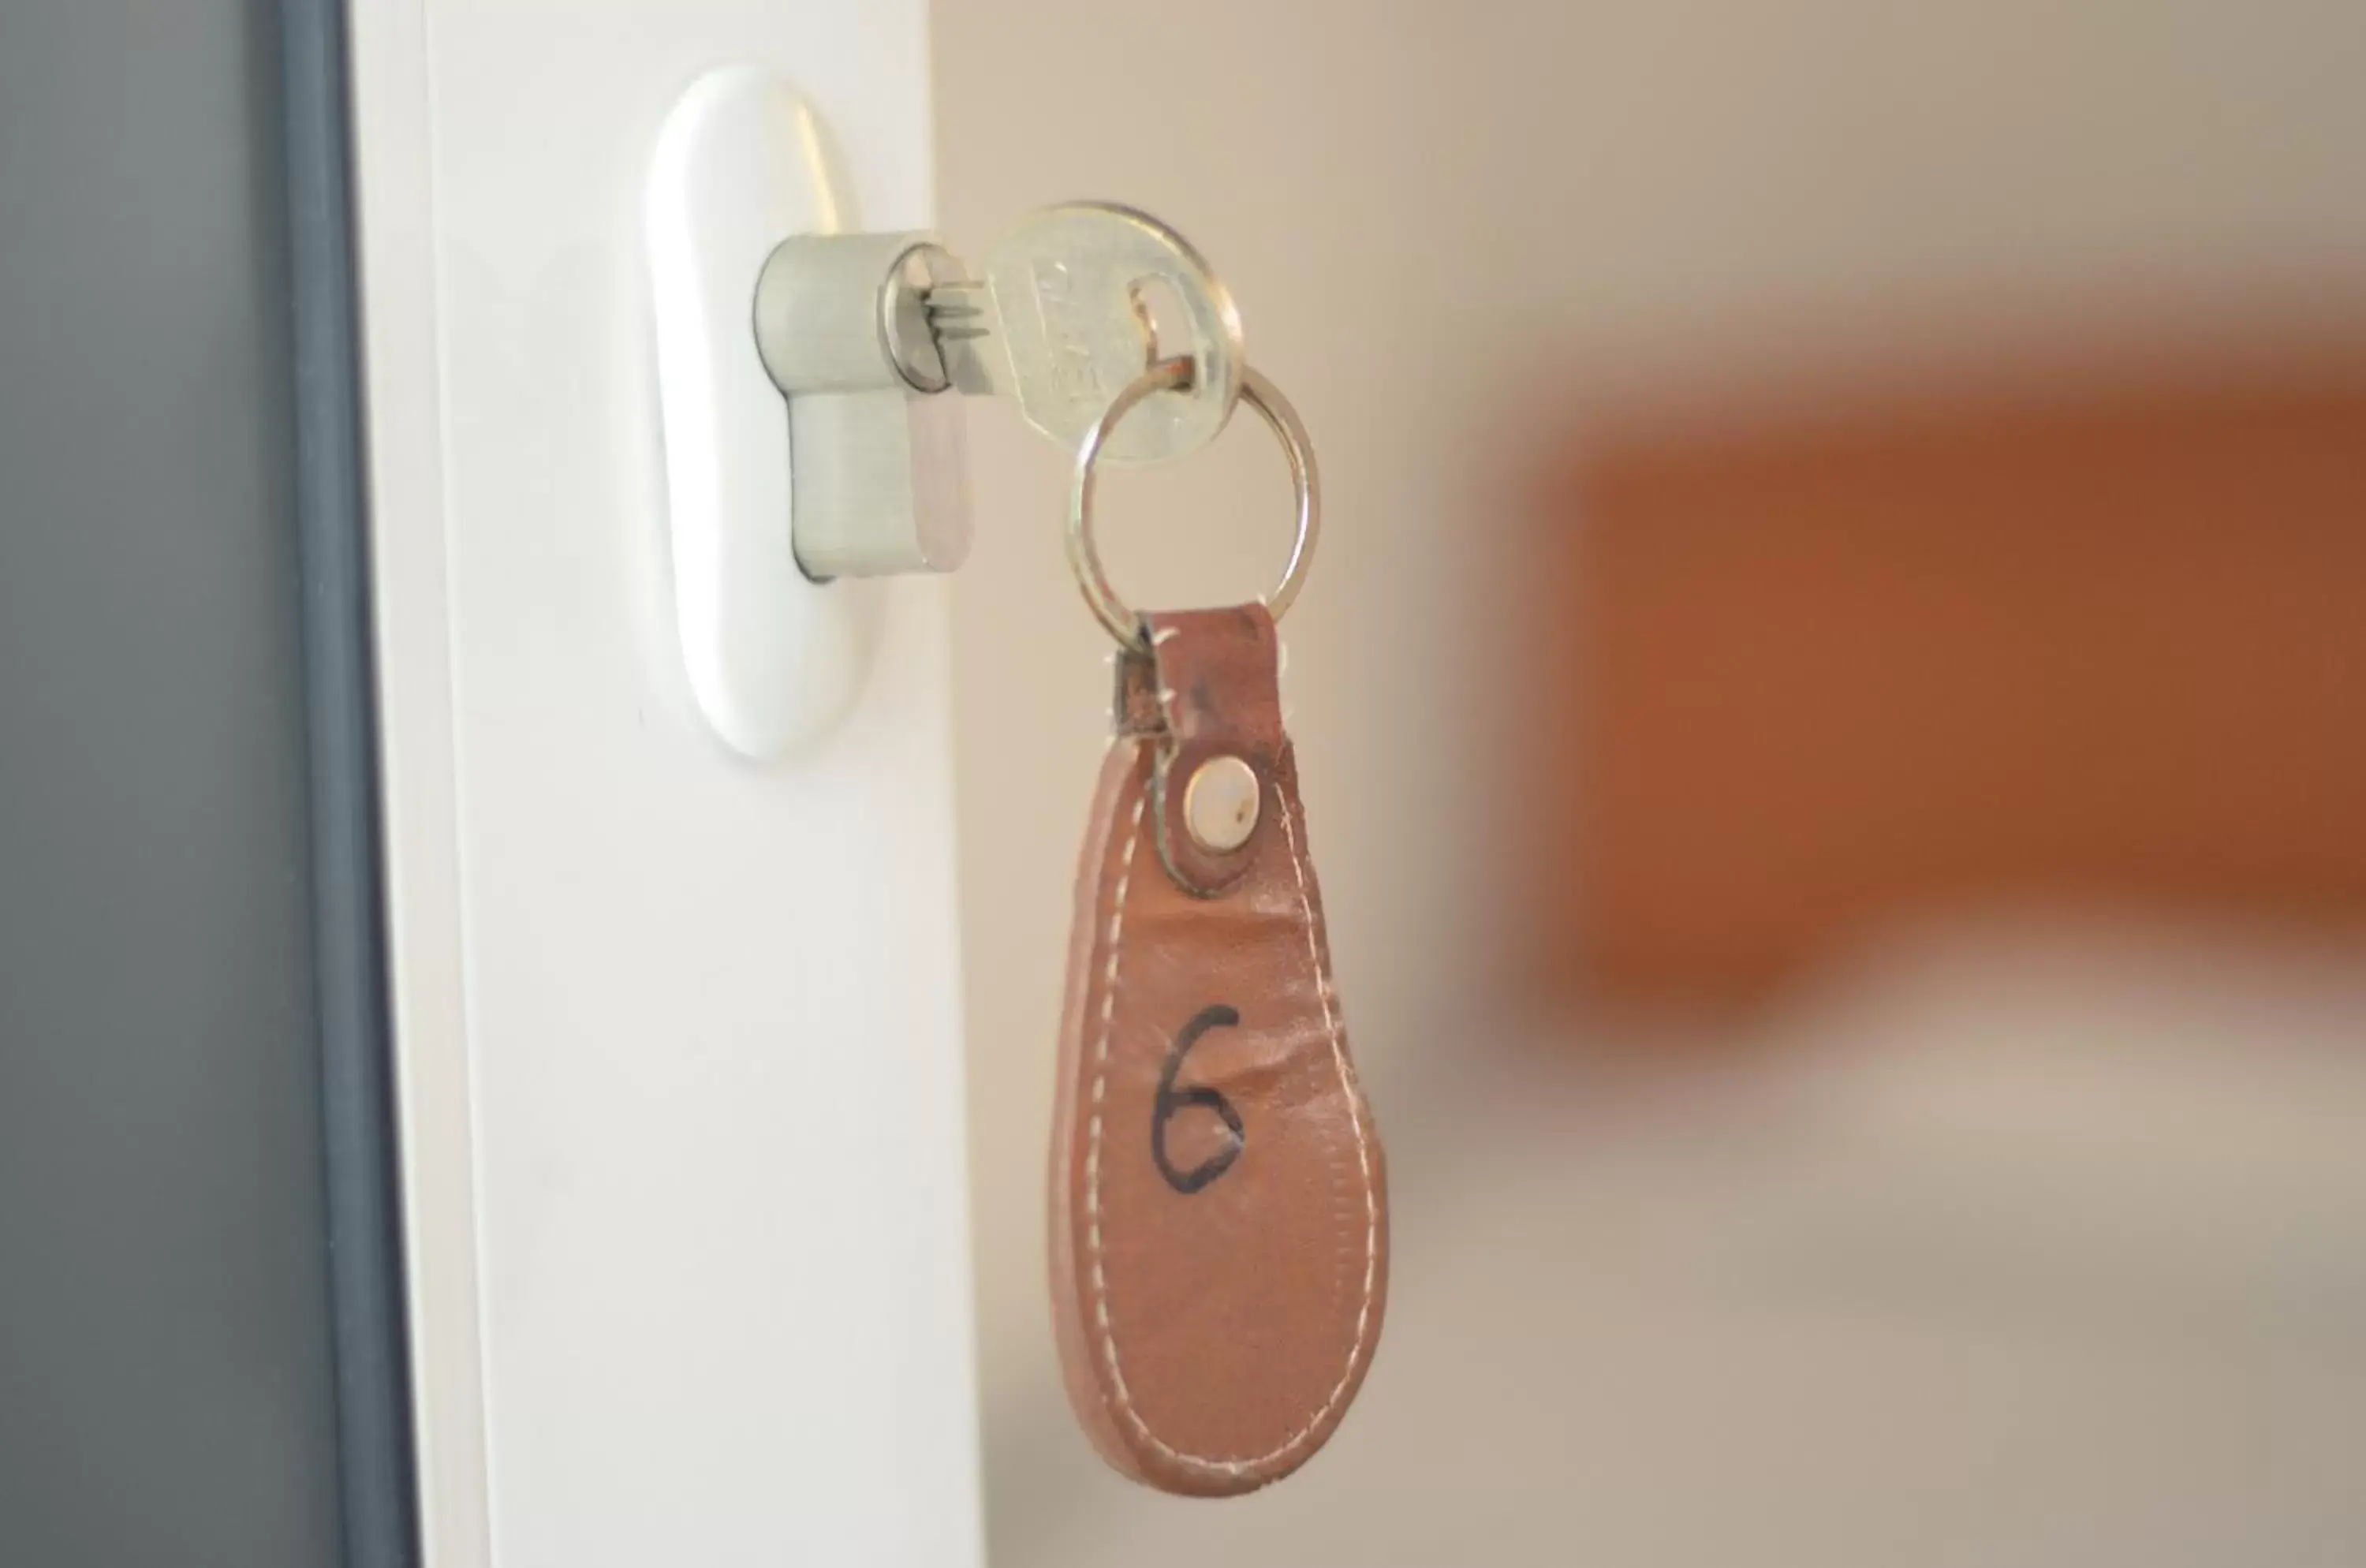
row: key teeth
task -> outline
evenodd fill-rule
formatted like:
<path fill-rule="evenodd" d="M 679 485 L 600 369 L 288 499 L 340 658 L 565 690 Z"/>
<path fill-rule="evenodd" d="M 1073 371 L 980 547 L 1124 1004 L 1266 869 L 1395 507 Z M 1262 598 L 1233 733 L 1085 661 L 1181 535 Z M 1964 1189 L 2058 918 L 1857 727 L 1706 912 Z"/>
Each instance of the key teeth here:
<path fill-rule="evenodd" d="M 1002 389 L 992 365 L 989 341 L 996 335 L 991 296 L 983 280 L 966 278 L 937 284 L 923 299 L 929 328 L 936 342 L 953 388 L 967 395 L 989 395 Z"/>
<path fill-rule="evenodd" d="M 942 283 L 930 289 L 924 301 L 928 325 L 941 345 L 975 342 L 993 336 L 987 299 L 982 289 L 974 282 Z"/>
<path fill-rule="evenodd" d="M 930 289 L 924 299 L 925 308 L 931 321 L 982 317 L 988 311 L 987 299 L 982 287 L 975 281 L 940 283 Z"/>

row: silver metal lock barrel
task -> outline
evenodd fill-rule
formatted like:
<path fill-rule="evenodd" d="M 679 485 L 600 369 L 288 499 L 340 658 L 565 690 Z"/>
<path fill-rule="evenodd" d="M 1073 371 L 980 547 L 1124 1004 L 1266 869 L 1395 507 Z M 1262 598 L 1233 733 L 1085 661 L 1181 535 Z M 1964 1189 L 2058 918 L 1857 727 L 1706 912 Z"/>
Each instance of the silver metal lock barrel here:
<path fill-rule="evenodd" d="M 757 285 L 754 324 L 758 350 L 769 375 L 787 399 L 790 423 L 793 547 L 800 569 L 815 580 L 955 570 L 966 557 L 971 542 L 963 416 L 956 399 L 940 396 L 949 385 L 926 312 L 928 291 L 962 276 L 959 265 L 931 236 L 916 232 L 794 236 L 772 252 Z"/>

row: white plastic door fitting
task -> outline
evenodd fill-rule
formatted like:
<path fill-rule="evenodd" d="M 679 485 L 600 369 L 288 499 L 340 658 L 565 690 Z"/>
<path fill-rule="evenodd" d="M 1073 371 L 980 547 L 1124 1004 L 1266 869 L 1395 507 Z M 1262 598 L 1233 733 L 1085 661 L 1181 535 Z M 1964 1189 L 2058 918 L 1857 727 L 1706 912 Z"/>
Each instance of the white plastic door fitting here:
<path fill-rule="evenodd" d="M 960 417 L 953 401 L 896 387 L 784 400 L 759 353 L 753 321 L 758 281 L 775 249 L 793 236 L 841 234 L 856 225 L 851 197 L 816 115 L 794 89 L 768 71 L 738 65 L 706 73 L 683 93 L 661 125 L 647 185 L 644 218 L 678 633 L 694 699 L 715 733 L 742 755 L 768 760 L 794 750 L 830 728 L 859 691 L 878 634 L 880 587 L 849 578 L 822 582 L 800 567 L 794 514 L 801 496 L 829 540 L 845 532 L 842 518 L 867 508 L 915 545 L 908 559 L 836 549 L 826 570 L 945 569 L 967 543 Z"/>

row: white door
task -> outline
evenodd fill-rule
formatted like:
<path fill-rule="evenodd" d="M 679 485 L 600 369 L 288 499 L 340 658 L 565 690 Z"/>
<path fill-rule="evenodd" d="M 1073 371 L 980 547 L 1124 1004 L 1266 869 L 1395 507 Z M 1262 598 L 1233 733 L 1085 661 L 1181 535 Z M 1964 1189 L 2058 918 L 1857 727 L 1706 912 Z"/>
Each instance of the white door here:
<path fill-rule="evenodd" d="M 980 1557 L 942 584 L 911 578 L 886 583 L 884 635 L 858 700 L 824 742 L 791 762 L 753 764 L 719 745 L 695 710 L 673 630 L 639 207 L 656 131 L 673 98 L 712 66 L 765 65 L 798 85 L 836 138 L 865 228 L 916 229 L 930 219 L 925 12 L 916 0 L 355 0 L 354 50 L 397 1027 L 424 1540 L 434 1568 L 861 1563 L 958 1568 Z"/>

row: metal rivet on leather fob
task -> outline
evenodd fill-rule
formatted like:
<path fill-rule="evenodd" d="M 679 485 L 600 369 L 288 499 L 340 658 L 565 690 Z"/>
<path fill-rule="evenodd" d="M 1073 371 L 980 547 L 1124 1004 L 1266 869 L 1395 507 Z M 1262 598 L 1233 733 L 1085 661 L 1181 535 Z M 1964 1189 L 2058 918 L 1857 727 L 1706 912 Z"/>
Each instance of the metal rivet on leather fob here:
<path fill-rule="evenodd" d="M 1224 755 L 1208 759 L 1193 771 L 1185 789 L 1183 810 L 1187 831 L 1201 849 L 1216 853 L 1228 853 L 1242 848 L 1255 830 L 1260 811 L 1260 790 L 1255 771 L 1238 757 Z"/>

